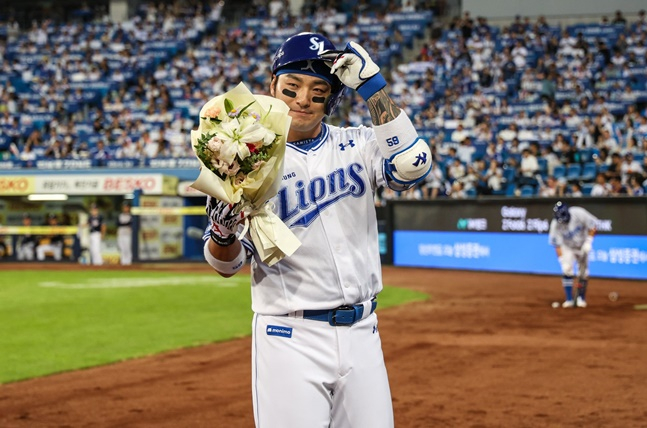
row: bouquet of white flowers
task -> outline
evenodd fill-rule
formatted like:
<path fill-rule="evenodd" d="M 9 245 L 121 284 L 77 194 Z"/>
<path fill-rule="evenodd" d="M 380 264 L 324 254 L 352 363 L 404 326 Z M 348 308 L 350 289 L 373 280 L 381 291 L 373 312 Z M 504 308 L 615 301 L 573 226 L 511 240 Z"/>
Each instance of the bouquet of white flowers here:
<path fill-rule="evenodd" d="M 191 131 L 192 147 L 201 164 L 199 178 L 190 186 L 219 200 L 238 205 L 246 214 L 244 235 L 249 227 L 250 235 L 263 261 L 270 265 L 293 253 L 301 244 L 281 220 L 273 212 L 267 201 L 276 195 L 280 187 L 287 134 L 291 120 L 288 106 L 282 101 L 269 96 L 252 94 L 244 84 L 240 83 L 236 88 L 207 102 L 201 109 L 198 131 Z"/>

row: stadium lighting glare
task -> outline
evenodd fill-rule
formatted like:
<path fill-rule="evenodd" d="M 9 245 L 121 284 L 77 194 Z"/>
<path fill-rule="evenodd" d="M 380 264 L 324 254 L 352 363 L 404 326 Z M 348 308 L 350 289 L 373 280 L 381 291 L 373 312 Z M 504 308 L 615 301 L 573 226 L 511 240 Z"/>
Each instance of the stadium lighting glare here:
<path fill-rule="evenodd" d="M 28 195 L 27 199 L 30 201 L 65 201 L 68 199 L 68 195 L 64 194 L 30 194 L 32 195 Z"/>

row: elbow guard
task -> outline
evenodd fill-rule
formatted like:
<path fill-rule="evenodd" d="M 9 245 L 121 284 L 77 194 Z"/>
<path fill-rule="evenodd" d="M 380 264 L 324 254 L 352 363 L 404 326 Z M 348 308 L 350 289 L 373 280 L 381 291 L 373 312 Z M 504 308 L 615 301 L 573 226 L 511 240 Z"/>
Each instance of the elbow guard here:
<path fill-rule="evenodd" d="M 432 157 L 429 145 L 422 138 L 418 138 L 410 146 L 394 154 L 388 159 L 385 160 L 385 172 L 388 179 L 398 184 L 406 187 L 410 187 L 425 178 L 430 171 L 432 166 Z"/>

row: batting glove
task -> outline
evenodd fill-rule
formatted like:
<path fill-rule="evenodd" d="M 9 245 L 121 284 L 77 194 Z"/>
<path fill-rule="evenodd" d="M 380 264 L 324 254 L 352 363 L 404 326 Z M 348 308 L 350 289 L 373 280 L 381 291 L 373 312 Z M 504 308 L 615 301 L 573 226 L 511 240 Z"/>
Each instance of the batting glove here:
<path fill-rule="evenodd" d="M 236 239 L 236 231 L 238 224 L 244 220 L 247 215 L 241 208 L 241 206 L 227 203 L 208 196 L 206 204 L 206 212 L 211 221 L 211 228 L 210 233 L 211 237 L 218 245 L 225 246 L 231 245 Z"/>
<path fill-rule="evenodd" d="M 380 69 L 378 65 L 374 63 L 365 49 L 355 42 L 349 42 L 344 51 L 325 51 L 319 56 L 324 60 L 329 62 L 332 61 L 331 70 L 331 74 L 335 74 L 341 81 L 345 85 L 356 90 L 362 96 L 364 100 L 368 100 L 373 95 L 386 86 L 386 82 L 382 75 L 379 73 Z"/>

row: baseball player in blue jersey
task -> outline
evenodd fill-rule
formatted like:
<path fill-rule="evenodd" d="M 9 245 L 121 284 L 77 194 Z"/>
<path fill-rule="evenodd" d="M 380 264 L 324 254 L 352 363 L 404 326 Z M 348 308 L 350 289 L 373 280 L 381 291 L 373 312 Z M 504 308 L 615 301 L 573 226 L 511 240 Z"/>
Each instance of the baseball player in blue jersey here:
<path fill-rule="evenodd" d="M 549 233 L 549 243 L 555 247 L 562 272 L 562 283 L 566 298 L 562 304 L 563 308 L 580 307 L 586 307 L 586 293 L 589 272 L 588 265 L 588 259 L 596 229 L 597 218 L 582 207 L 571 207 L 560 201 L 553 208 L 555 218 L 551 221 Z M 575 264 L 576 262 L 578 267 L 578 278 L 577 295 L 574 301 L 573 291 Z"/>
<path fill-rule="evenodd" d="M 376 299 L 382 287 L 374 193 L 382 185 L 403 191 L 425 178 L 432 165 L 430 147 L 418 135 L 409 118 L 388 96 L 384 79 L 366 51 L 358 43 L 350 42 L 339 52 L 326 37 L 314 33 L 300 33 L 287 39 L 276 52 L 272 66 L 271 95 L 288 103 L 292 120 L 288 135 L 281 189 L 272 202 L 275 211 L 302 243 L 295 253 L 270 267 L 259 259 L 252 241 L 240 235 L 242 215 L 234 207 L 208 197 L 206 210 L 210 220 L 205 237 L 204 255 L 209 264 L 224 277 L 234 275 L 251 257 L 253 326 L 252 377 L 253 403 L 256 426 L 290 428 L 317 427 L 388 428 L 394 425 L 390 390 L 377 326 Z M 374 126 L 341 128 L 325 124 L 322 120 L 334 110 L 346 88 L 354 89 L 366 100 Z"/>

